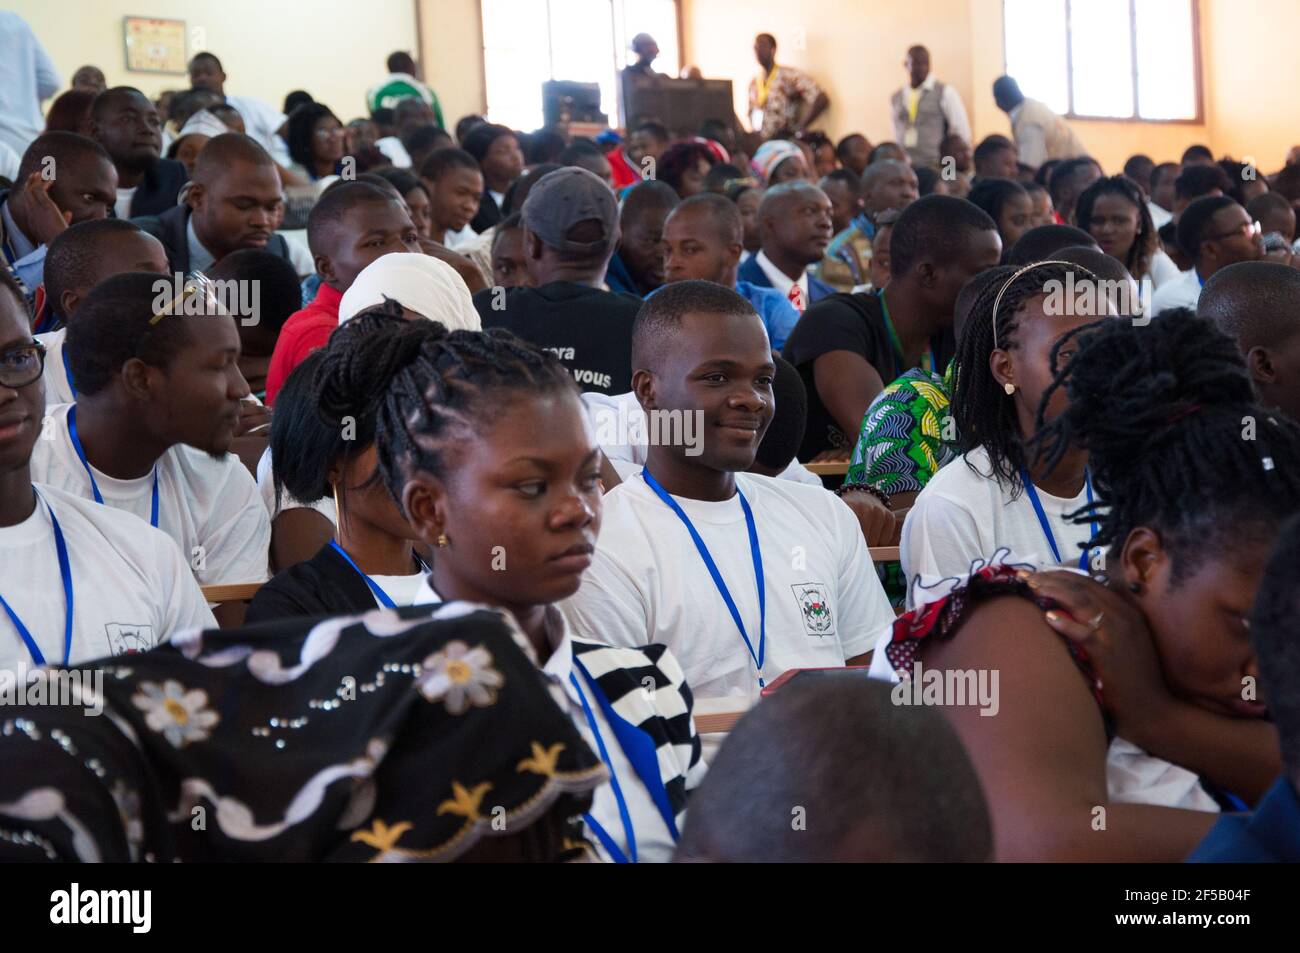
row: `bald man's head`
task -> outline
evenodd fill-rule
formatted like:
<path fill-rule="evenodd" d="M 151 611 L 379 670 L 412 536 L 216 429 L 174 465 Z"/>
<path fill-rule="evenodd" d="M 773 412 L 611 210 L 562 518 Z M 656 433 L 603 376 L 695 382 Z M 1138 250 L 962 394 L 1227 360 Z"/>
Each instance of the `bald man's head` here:
<path fill-rule="evenodd" d="M 1220 269 L 1205 283 L 1197 305 L 1198 316 L 1210 319 L 1237 341 L 1264 405 L 1278 407 L 1294 420 L 1300 420 L 1300 270 L 1275 262 L 1253 261 L 1233 264 Z"/>
<path fill-rule="evenodd" d="M 868 166 L 862 177 L 862 196 L 868 213 L 874 215 L 889 209 L 901 211 L 919 196 L 919 184 L 915 172 L 908 163 L 892 159 L 881 159 Z"/>
<path fill-rule="evenodd" d="M 282 187 L 274 162 L 263 148 L 247 135 L 228 133 L 210 139 L 197 158 L 187 200 L 192 210 L 192 220 L 198 240 L 218 260 L 231 252 L 244 248 L 264 248 L 279 220 L 283 206 Z"/>
<path fill-rule="evenodd" d="M 789 274 L 791 269 L 812 264 L 820 260 L 833 236 L 831 201 L 819 187 L 803 181 L 791 181 L 768 188 L 759 204 L 758 221 L 763 253 Z"/>

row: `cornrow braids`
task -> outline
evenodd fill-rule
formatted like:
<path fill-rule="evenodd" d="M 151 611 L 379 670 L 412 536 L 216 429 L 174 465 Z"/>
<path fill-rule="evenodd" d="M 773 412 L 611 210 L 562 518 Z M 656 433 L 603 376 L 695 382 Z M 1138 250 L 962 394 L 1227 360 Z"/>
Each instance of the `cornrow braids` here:
<path fill-rule="evenodd" d="M 1041 408 L 1035 446 L 1053 464 L 1071 447 L 1087 448 L 1096 501 L 1071 516 L 1076 522 L 1096 521 L 1101 527 L 1091 546 L 1121 547 L 1136 526 L 1156 529 L 1174 562 L 1172 580 L 1176 586 L 1210 553 L 1243 541 L 1266 541 L 1279 524 L 1300 509 L 1300 426 L 1258 403 L 1244 362 L 1234 342 L 1209 320 L 1179 308 L 1144 327 L 1122 320 L 1103 320 L 1063 336 L 1053 349 L 1054 382 L 1045 394 L 1043 408 L 1056 388 L 1065 388 L 1070 406 L 1051 423 L 1043 422 Z M 1068 345 L 1076 351 L 1064 367 L 1056 369 L 1056 355 Z"/>
<path fill-rule="evenodd" d="M 402 489 L 412 473 L 423 471 L 441 479 L 447 473 L 447 451 L 451 442 L 481 430 L 506 403 L 502 398 L 508 391 L 538 394 L 579 390 L 570 373 L 553 354 L 535 347 L 503 329 L 450 331 L 438 321 L 401 319 L 399 306 L 386 299 L 383 305 L 367 309 L 341 326 L 331 338 L 314 379 L 318 410 L 325 419 L 337 425 L 348 415 L 374 415 L 376 457 L 387 488 L 401 511 Z"/>
<path fill-rule="evenodd" d="M 1103 195 L 1118 195 L 1134 205 L 1138 214 L 1138 231 L 1124 263 L 1130 274 L 1139 281 L 1148 273 L 1158 242 L 1158 236 L 1146 200 L 1137 184 L 1126 175 L 1116 175 L 1099 179 L 1090 185 L 1078 198 L 1075 208 L 1075 219 L 1081 229 L 1091 232 L 1089 226 L 1095 201 Z"/>
<path fill-rule="evenodd" d="M 1001 281 L 986 283 L 973 302 L 958 344 L 952 403 L 952 412 L 958 435 L 958 449 L 964 455 L 982 446 L 988 456 L 994 480 L 1015 499 L 1022 490 L 1020 473 L 1027 463 L 1024 439 L 1021 434 L 1015 406 L 989 368 L 989 359 L 995 347 L 1007 351 L 1016 349 L 1021 312 L 1028 301 L 1045 293 L 1048 281 L 1066 282 L 1067 272 L 1086 272 L 1078 266 L 1052 262 L 1023 268 Z M 993 324 L 995 302 L 997 326 Z"/>

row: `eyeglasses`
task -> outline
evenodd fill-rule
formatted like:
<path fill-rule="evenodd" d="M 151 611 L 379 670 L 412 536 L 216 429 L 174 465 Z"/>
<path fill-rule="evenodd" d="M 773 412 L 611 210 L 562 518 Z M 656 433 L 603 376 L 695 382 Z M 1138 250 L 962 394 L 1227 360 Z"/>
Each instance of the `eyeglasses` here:
<path fill-rule="evenodd" d="M 322 139 L 326 139 L 336 135 L 342 136 L 345 132 L 344 128 L 340 126 L 334 127 L 326 127 L 318 128 L 313 131 L 313 135 Z"/>
<path fill-rule="evenodd" d="M 47 348 L 41 342 L 33 341 L 28 343 L 20 344 L 0 351 L 0 386 L 12 389 L 18 389 L 32 384 L 42 376 Z"/>
<path fill-rule="evenodd" d="M 1237 237 L 1252 238 L 1258 238 L 1262 233 L 1262 226 L 1259 220 L 1247 223 L 1243 223 L 1239 226 L 1225 233 L 1205 237 L 1202 241 L 1221 240 Z"/>

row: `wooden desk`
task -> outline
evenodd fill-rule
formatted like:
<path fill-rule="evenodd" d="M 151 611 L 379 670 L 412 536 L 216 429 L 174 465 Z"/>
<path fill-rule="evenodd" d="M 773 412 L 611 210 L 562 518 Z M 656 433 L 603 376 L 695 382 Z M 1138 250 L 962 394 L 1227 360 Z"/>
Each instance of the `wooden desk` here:
<path fill-rule="evenodd" d="M 808 463 L 803 466 L 812 473 L 819 476 L 842 476 L 847 474 L 849 461 L 819 462 Z"/>

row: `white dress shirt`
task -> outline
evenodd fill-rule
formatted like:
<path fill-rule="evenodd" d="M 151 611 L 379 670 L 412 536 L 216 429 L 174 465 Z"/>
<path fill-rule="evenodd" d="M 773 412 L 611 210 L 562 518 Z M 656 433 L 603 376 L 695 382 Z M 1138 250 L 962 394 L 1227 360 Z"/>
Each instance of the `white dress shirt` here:
<path fill-rule="evenodd" d="M 940 108 L 947 122 L 949 135 L 959 135 L 966 143 L 971 143 L 973 139 L 969 122 L 964 106 L 957 90 L 950 84 L 945 83 L 940 98 Z M 907 106 L 914 91 L 918 97 L 934 88 L 939 82 L 932 73 L 915 91 L 909 84 L 901 87 L 902 102 Z M 895 141 L 900 143 L 904 142 L 907 124 L 894 114 L 893 119 Z"/>
<path fill-rule="evenodd" d="M 770 282 L 771 286 L 789 299 L 791 286 L 798 285 L 801 293 L 800 298 L 801 307 L 796 308 L 802 313 L 807 307 L 809 303 L 809 285 L 806 271 L 801 274 L 797 282 L 791 279 L 774 264 L 761 249 L 757 254 L 756 259 L 757 263 Z"/>

